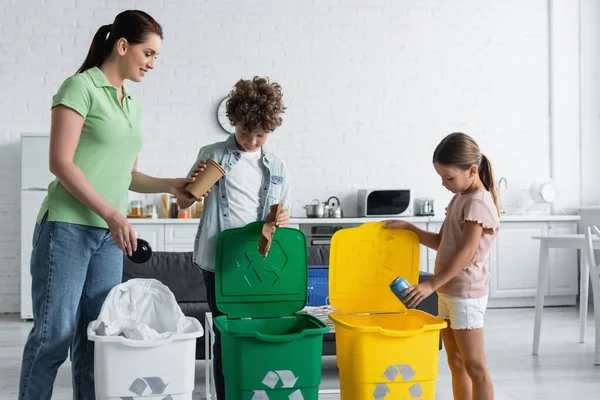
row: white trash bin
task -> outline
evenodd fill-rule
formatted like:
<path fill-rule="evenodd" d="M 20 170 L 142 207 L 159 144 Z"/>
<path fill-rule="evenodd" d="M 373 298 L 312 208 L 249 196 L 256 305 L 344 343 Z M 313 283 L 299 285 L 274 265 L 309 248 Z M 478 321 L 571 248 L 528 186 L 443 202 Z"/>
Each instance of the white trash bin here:
<path fill-rule="evenodd" d="M 135 340 L 127 339 L 121 336 L 99 336 L 92 329 L 93 321 L 88 327 L 87 334 L 89 340 L 95 342 L 95 356 L 94 367 L 96 395 L 96 400 L 122 399 L 191 400 L 195 384 L 195 371 L 196 339 L 203 335 L 203 328 L 197 319 L 190 317 L 185 317 L 190 323 L 190 327 L 185 333 L 175 334 L 166 339 L 156 340 Z"/>

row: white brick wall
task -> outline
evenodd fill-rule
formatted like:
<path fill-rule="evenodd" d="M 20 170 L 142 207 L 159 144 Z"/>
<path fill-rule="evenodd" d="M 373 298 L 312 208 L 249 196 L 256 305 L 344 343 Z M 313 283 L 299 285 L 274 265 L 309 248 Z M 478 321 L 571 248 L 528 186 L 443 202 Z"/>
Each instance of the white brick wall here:
<path fill-rule="evenodd" d="M 237 79 L 260 74 L 281 82 L 288 110 L 282 127 L 271 136 L 270 145 L 288 162 L 293 180 L 294 216 L 305 214 L 301 206 L 315 198 L 340 197 L 347 215 L 355 214 L 355 190 L 362 187 L 409 187 L 418 196 L 435 196 L 438 214 L 450 197 L 440 185 L 430 162 L 433 149 L 442 136 L 458 129 L 473 135 L 495 164 L 498 176 L 506 176 L 511 187 L 549 175 L 548 126 L 548 18 L 546 1 L 410 0 L 227 1 L 223 0 L 51 1 L 3 1 L 0 6 L 0 107 L 3 120 L 0 129 L 0 312 L 18 312 L 19 254 L 19 134 L 49 131 L 49 103 L 59 84 L 80 66 L 95 30 L 125 8 L 140 7 L 156 17 L 164 27 L 165 38 L 157 66 L 143 84 L 128 85 L 145 106 L 145 146 L 140 157 L 140 170 L 162 176 L 184 175 L 201 145 L 226 138 L 216 123 L 215 107 Z"/>

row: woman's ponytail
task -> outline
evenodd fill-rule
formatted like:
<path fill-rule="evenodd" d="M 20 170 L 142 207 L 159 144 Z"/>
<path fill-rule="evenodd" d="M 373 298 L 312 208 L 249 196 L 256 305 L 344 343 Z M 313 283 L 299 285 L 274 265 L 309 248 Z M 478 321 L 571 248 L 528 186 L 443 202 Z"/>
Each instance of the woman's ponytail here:
<path fill-rule="evenodd" d="M 107 36 L 110 32 L 112 28 L 112 23 L 99 28 L 93 39 L 89 50 L 85 60 L 77 72 L 80 73 L 94 67 L 100 66 L 108 54 L 107 50 L 108 46 Z"/>

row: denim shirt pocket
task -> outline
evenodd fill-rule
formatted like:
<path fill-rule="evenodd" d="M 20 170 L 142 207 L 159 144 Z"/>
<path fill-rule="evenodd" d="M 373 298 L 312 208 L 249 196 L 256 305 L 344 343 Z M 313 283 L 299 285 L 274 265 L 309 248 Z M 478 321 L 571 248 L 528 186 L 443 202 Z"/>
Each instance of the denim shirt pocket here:
<path fill-rule="evenodd" d="M 284 181 L 284 180 L 283 176 L 276 175 L 272 175 L 271 178 L 271 184 L 276 185 L 282 185 Z"/>

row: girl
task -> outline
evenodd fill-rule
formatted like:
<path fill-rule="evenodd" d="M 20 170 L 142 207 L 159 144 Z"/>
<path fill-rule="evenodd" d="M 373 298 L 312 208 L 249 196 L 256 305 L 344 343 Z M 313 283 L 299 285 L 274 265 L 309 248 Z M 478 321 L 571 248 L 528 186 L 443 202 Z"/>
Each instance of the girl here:
<path fill-rule="evenodd" d="M 125 216 L 127 210 L 128 190 L 143 193 L 169 192 L 180 198 L 186 198 L 185 186 L 194 178 L 166 179 L 153 178 L 137 171 L 137 158 L 142 147 L 141 106 L 123 86 L 125 79 L 140 83 L 153 67 L 162 43 L 162 28 L 152 17 L 141 11 L 132 10 L 119 13 L 112 24 L 102 26 L 95 35 L 86 59 L 77 74 L 67 79 L 53 98 L 50 137 L 50 169 L 57 179 L 49 185 L 48 194 L 41 207 L 34 232 L 31 265 L 34 324 L 25 345 L 21 371 L 19 400 L 50 400 L 57 371 L 71 350 L 74 399 L 95 399 L 93 364 L 93 343 L 87 340 L 86 329 L 89 323 L 97 318 L 108 291 L 122 281 L 123 251 L 130 255 L 136 248 L 136 233 Z"/>
<path fill-rule="evenodd" d="M 448 327 L 441 332 L 452 376 L 454 400 L 493 400 L 493 388 L 486 361 L 484 345 L 483 319 L 487 304 L 489 273 L 487 267 L 489 249 L 496 237 L 499 224 L 499 211 L 497 193 L 492 166 L 488 158 L 482 154 L 476 142 L 470 137 L 462 133 L 452 133 L 443 139 L 433 153 L 433 166 L 442 179 L 442 185 L 455 194 L 446 210 L 446 217 L 438 234 L 422 230 L 407 221 L 390 220 L 385 222 L 385 227 L 407 229 L 417 233 L 421 244 L 438 251 L 433 278 L 405 290 L 407 306 L 415 306 L 434 291 L 438 292 L 438 316 L 448 321 Z"/>

